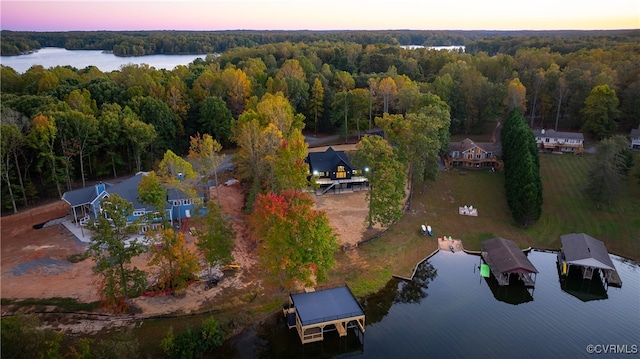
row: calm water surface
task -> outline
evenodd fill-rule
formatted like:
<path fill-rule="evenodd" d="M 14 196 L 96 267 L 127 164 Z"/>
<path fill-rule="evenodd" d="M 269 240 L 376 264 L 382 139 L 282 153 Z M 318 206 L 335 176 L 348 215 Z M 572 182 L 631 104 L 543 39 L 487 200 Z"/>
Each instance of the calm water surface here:
<path fill-rule="evenodd" d="M 638 264 L 615 256 L 611 256 L 623 281 L 622 288 L 604 288 L 596 282 L 577 280 L 559 282 L 555 253 L 532 251 L 528 256 L 539 272 L 533 294 L 518 286 L 497 288 L 492 280 L 482 279 L 478 270 L 479 256 L 441 251 L 420 267 L 416 280 L 409 282 L 393 280 L 380 292 L 366 299 L 363 304 L 367 321 L 364 344 L 360 344 L 354 333 L 345 338 L 338 338 L 336 334 L 323 342 L 302 345 L 295 330 L 287 330 L 281 315 L 276 315 L 268 322 L 227 343 L 222 355 L 226 357 L 263 358 L 324 358 L 355 355 L 365 358 L 562 358 L 589 357 L 586 349 L 589 344 L 626 345 L 628 351 L 633 351 L 633 345 L 640 346 L 640 270 Z M 602 353 L 596 357 L 608 357 Z"/>
<path fill-rule="evenodd" d="M 135 57 L 118 57 L 111 53 L 105 53 L 100 50 L 67 50 L 63 48 L 57 48 L 47 47 L 27 55 L 13 56 L 4 56 L 0 57 L 0 62 L 2 65 L 9 66 L 19 73 L 24 73 L 34 65 L 41 65 L 46 68 L 69 65 L 78 69 L 82 69 L 88 66 L 95 66 L 104 72 L 119 70 L 121 66 L 129 64 L 147 64 L 158 69 L 164 69 L 171 70 L 178 65 L 186 65 L 198 58 L 205 58 L 206 54 L 188 55 L 150 55 Z"/>

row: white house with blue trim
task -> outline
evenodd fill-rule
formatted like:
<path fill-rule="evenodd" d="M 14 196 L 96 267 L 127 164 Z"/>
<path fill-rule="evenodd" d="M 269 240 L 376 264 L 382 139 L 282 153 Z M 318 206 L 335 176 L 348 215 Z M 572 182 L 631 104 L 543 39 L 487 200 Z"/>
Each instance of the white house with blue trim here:
<path fill-rule="evenodd" d="M 150 229 L 159 227 L 162 216 L 155 207 L 140 202 L 138 196 L 138 186 L 143 176 L 148 173 L 140 172 L 134 176 L 116 184 L 105 183 L 101 182 L 93 186 L 70 191 L 64 193 L 61 199 L 71 206 L 71 214 L 73 222 L 78 226 L 84 226 L 101 213 L 100 203 L 111 195 L 117 194 L 122 198 L 133 204 L 134 210 L 133 215 L 127 219 L 131 222 L 146 217 L 153 213 L 155 219 L 141 221 L 139 232 L 143 233 Z M 172 221 L 181 221 L 196 215 L 196 207 L 204 202 L 204 198 L 200 196 L 194 198 L 178 190 L 170 189 L 167 193 L 167 201 L 165 207 L 160 210 L 165 212 L 165 217 Z"/>

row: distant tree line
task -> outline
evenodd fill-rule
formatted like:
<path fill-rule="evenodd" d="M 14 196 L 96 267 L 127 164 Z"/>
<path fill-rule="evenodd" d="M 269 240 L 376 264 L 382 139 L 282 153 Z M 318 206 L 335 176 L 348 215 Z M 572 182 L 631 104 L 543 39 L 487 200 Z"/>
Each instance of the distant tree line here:
<path fill-rule="evenodd" d="M 414 45 L 437 46 L 466 45 L 468 52 L 475 54 L 482 51 L 492 56 L 498 53 L 515 54 L 517 50 L 532 47 L 549 47 L 551 51 L 564 54 L 583 49 L 588 49 L 612 47 L 623 42 L 638 41 L 640 30 L 604 30 L 582 31 L 572 30 L 550 31 L 495 31 L 407 30 L 365 31 L 361 30 L 341 31 L 250 31 L 246 30 L 222 31 L 121 31 L 17 32 L 4 30 L 1 34 L 0 55 L 18 55 L 44 47 L 58 47 L 70 50 L 102 50 L 112 52 L 118 56 L 138 56 L 156 54 L 195 54 L 220 53 L 236 47 L 256 47 L 262 45 L 283 42 L 302 42 L 309 43 L 318 41 L 339 42 L 351 42 L 363 45 L 381 44 L 396 45 Z"/>
<path fill-rule="evenodd" d="M 144 65 L 128 65 L 106 74 L 95 67 L 78 69 L 67 66 L 47 68 L 35 66 L 21 74 L 6 66 L 0 66 L 2 140 L 0 168 L 3 208 L 12 208 L 11 198 L 15 198 L 18 207 L 71 189 L 76 181 L 103 179 L 152 168 L 168 149 L 181 156 L 187 153 L 190 137 L 199 133 L 208 133 L 226 148 L 238 146 L 241 139 L 234 129 L 256 120 L 261 131 L 267 123 L 260 107 L 267 94 L 275 108 L 290 109 L 297 125 L 309 134 L 325 132 L 359 135 L 376 125 L 375 118 L 388 114 L 411 120 L 411 125 L 422 126 L 421 110 L 430 102 L 443 100 L 450 115 L 449 131 L 454 134 L 470 134 L 482 132 L 514 106 L 519 108 L 530 127 L 582 130 L 599 139 L 637 127 L 640 120 L 640 44 L 634 41 L 623 42 L 615 45 L 588 50 L 582 49 L 565 54 L 554 52 L 548 47 L 519 49 L 512 55 L 502 53 L 492 56 L 485 52 L 474 54 L 420 49 L 410 50 L 386 43 L 364 45 L 353 42 L 280 42 L 251 47 L 235 47 L 216 57 L 212 56 L 169 70 L 160 70 Z M 262 190 L 278 187 L 269 174 L 259 173 L 259 182 Z M 415 162 L 411 176 L 417 180 L 433 176 Z M 345 32 L 349 36 L 382 35 L 386 32 Z M 434 144 L 420 142 L 409 145 L 407 151 Z M 280 104 L 281 96 L 288 102 L 287 106 Z M 263 36 L 276 36 L 267 31 Z"/>

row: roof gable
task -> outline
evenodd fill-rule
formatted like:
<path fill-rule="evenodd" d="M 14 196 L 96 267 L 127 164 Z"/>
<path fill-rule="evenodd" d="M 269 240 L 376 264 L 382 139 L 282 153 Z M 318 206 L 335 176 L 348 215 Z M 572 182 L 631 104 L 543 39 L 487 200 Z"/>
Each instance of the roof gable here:
<path fill-rule="evenodd" d="M 501 148 L 498 143 L 486 143 L 488 142 L 477 143 L 469 138 L 465 138 L 465 139 L 459 142 L 453 142 L 449 144 L 450 152 L 464 152 L 469 150 L 473 148 L 478 148 L 485 153 L 491 153 L 498 156 L 501 151 Z"/>
<path fill-rule="evenodd" d="M 351 169 L 353 168 L 348 157 L 346 155 L 344 151 L 335 151 L 331 146 L 324 152 L 310 152 L 308 155 L 308 162 L 310 166 L 311 171 L 327 172 L 334 171 L 338 165 L 343 165 Z"/>
<path fill-rule="evenodd" d="M 615 270 L 614 264 L 611 260 L 608 252 L 603 242 L 596 239 L 584 233 L 572 233 L 560 236 L 563 250 L 567 263 L 579 265 L 584 265 L 597 268 Z"/>
<path fill-rule="evenodd" d="M 62 199 L 73 207 L 92 203 L 103 191 L 98 192 L 98 185 L 86 187 L 74 190 L 68 191 L 63 194 Z M 105 190 L 107 190 L 113 186 L 107 183 L 100 184 L 103 185 Z"/>
<path fill-rule="evenodd" d="M 494 238 L 482 242 L 481 245 L 491 259 L 492 264 L 496 267 L 496 270 L 502 273 L 539 273 L 535 267 L 529 260 L 519 247 L 512 241 L 500 237 Z"/>

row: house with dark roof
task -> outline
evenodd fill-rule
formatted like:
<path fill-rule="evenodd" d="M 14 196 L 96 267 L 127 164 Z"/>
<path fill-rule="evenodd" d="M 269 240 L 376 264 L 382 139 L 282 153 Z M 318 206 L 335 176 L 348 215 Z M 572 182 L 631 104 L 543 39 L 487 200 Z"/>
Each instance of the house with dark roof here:
<path fill-rule="evenodd" d="M 203 202 L 204 198 L 198 196 L 194 198 L 178 190 L 167 190 L 167 201 L 163 209 L 159 209 L 140 202 L 138 194 L 138 185 L 147 172 L 139 172 L 134 176 L 116 184 L 105 183 L 101 182 L 93 186 L 65 192 L 61 199 L 70 205 L 72 220 L 78 226 L 85 226 L 102 212 L 100 204 L 110 196 L 116 194 L 133 205 L 134 211 L 127 221 L 132 222 L 144 217 L 139 226 L 141 234 L 149 229 L 158 227 L 161 217 L 160 212 L 165 211 L 165 217 L 172 221 L 185 219 L 195 215 L 195 205 Z M 155 219 L 147 219 L 151 213 Z"/>
<path fill-rule="evenodd" d="M 630 148 L 633 149 L 640 149 L 640 126 L 639 124 L 638 128 L 634 129 L 631 130 L 629 135 L 630 143 Z"/>
<path fill-rule="evenodd" d="M 502 153 L 502 149 L 500 143 L 478 143 L 468 138 L 458 142 L 449 143 L 449 153 L 443 156 L 444 164 L 447 169 L 458 167 L 470 169 L 485 169 L 489 168 L 496 169 L 503 169 L 503 163 L 500 157 Z"/>
<path fill-rule="evenodd" d="M 572 233 L 570 234 L 561 235 L 561 249 L 558 254 L 558 263 L 560 267 L 561 275 L 567 276 L 572 269 L 580 269 L 583 279 L 592 279 L 594 274 L 598 271 L 602 273 L 604 282 L 608 285 L 617 286 L 621 286 L 621 281 L 618 275 L 615 267 L 603 242 L 596 239 L 584 233 Z"/>
<path fill-rule="evenodd" d="M 538 271 L 515 242 L 502 238 L 492 238 L 481 243 L 482 249 L 481 256 L 490 269 L 500 286 L 504 286 L 509 285 L 512 275 L 517 276 L 513 278 L 520 279 L 528 287 L 533 287 L 535 284 L 535 277 Z"/>
<path fill-rule="evenodd" d="M 579 154 L 583 153 L 584 147 L 583 148 L 584 136 L 582 133 L 572 132 L 563 132 L 551 130 L 539 129 L 532 131 L 536 140 L 536 143 L 541 150 L 548 152 L 570 153 Z"/>
<path fill-rule="evenodd" d="M 344 151 L 336 151 L 330 146 L 325 152 L 309 152 L 307 158 L 307 163 L 309 166 L 309 175 L 320 188 L 317 194 L 323 194 L 331 190 L 335 192 L 341 192 L 345 190 L 357 190 L 366 185 L 368 181 L 361 169 L 354 168 Z"/>

